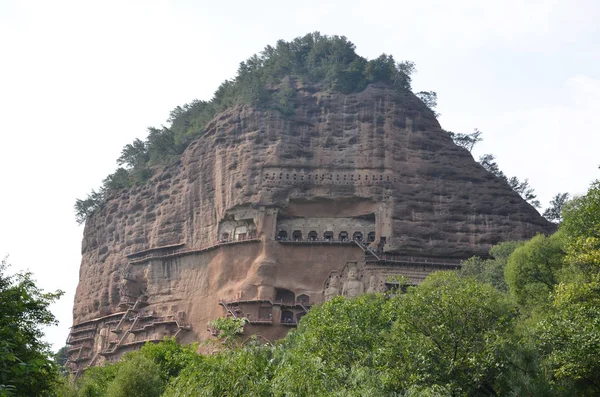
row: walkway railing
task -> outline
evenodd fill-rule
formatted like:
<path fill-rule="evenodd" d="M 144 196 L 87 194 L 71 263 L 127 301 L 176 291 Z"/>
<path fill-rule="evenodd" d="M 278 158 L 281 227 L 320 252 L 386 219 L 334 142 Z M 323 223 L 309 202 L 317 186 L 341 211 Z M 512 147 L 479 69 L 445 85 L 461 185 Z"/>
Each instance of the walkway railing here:
<path fill-rule="evenodd" d="M 68 344 L 72 344 L 83 341 L 87 340 L 91 340 L 95 337 L 93 335 L 89 335 L 77 337 L 72 337 L 70 334 L 66 342 Z"/>
<path fill-rule="evenodd" d="M 323 240 L 309 240 L 287 239 L 288 238 L 282 239 L 277 239 L 276 237 L 275 241 L 286 244 L 310 245 L 323 245 L 327 244 L 334 245 L 349 245 L 354 244 L 355 240 L 335 240 L 331 239 Z"/>
<path fill-rule="evenodd" d="M 76 334 L 85 332 L 90 331 L 95 331 L 96 327 L 96 325 L 94 324 L 89 326 L 78 328 L 73 327 L 70 332 L 70 335 L 74 335 Z"/>
<path fill-rule="evenodd" d="M 436 266 L 444 266 L 454 268 L 459 268 L 461 265 L 461 260 L 446 259 L 423 257 L 416 257 L 399 255 L 384 253 L 376 250 L 369 246 L 370 243 L 359 240 L 301 240 L 279 239 L 275 239 L 278 243 L 289 244 L 310 245 L 315 244 L 322 245 L 326 244 L 333 245 L 338 245 L 355 244 L 365 252 L 366 262 L 389 262 Z"/>
<path fill-rule="evenodd" d="M 246 239 L 232 240 L 224 241 L 220 241 L 215 244 L 196 249 L 185 249 L 181 248 L 173 250 L 167 253 L 163 253 L 159 251 L 150 253 L 144 256 L 140 257 L 130 258 L 129 261 L 132 264 L 142 263 L 148 260 L 153 259 L 165 259 L 183 256 L 186 255 L 203 252 L 215 249 L 222 246 L 234 245 L 236 244 L 252 242 L 258 242 L 262 241 L 258 238 L 248 238 Z"/>

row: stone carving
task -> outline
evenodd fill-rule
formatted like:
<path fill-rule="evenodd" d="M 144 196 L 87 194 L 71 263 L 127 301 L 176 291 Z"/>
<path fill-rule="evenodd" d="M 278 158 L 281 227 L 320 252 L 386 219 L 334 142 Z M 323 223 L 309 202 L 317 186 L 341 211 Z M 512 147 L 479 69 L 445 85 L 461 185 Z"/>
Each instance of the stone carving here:
<path fill-rule="evenodd" d="M 99 332 L 99 334 L 97 346 L 96 351 L 102 351 L 107 345 L 110 335 L 109 329 L 106 327 L 102 327 Z"/>
<path fill-rule="evenodd" d="M 358 279 L 358 269 L 355 267 L 351 267 L 348 271 L 347 275 L 347 279 L 343 286 L 342 291 L 342 295 L 352 298 L 364 293 L 364 286 L 363 282 Z"/>
<path fill-rule="evenodd" d="M 129 301 L 132 296 L 132 292 L 131 283 L 129 280 L 125 279 L 121 279 L 118 286 L 119 289 L 120 301 L 121 304 L 125 304 L 129 302 Z"/>
<path fill-rule="evenodd" d="M 324 301 L 328 301 L 332 299 L 340 293 L 339 288 L 339 279 L 338 275 L 334 274 L 330 276 L 330 279 L 328 285 L 328 286 L 324 291 Z"/>
<path fill-rule="evenodd" d="M 375 274 L 371 274 L 370 278 L 369 279 L 369 286 L 366 292 L 369 293 L 373 293 L 380 292 L 377 278 Z"/>

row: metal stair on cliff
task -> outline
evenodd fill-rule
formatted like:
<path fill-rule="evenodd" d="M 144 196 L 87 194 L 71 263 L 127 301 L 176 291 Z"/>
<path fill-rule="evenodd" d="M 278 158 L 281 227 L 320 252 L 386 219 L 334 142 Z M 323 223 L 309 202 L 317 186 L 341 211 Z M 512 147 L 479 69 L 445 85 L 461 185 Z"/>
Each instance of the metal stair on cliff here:
<path fill-rule="evenodd" d="M 381 259 L 377 253 L 367 245 L 365 245 L 361 242 L 356 240 L 353 240 L 358 247 L 362 249 L 365 254 L 365 262 L 374 262 L 381 261 Z"/>
<path fill-rule="evenodd" d="M 130 314 L 138 312 L 139 308 L 144 302 L 144 296 L 142 295 L 137 298 L 137 299 L 133 306 L 126 311 L 117 325 L 115 329 L 111 330 L 111 332 L 118 334 L 122 332 L 121 328 L 122 328 L 124 322 L 128 319 Z M 137 314 L 134 319 L 130 327 L 121 336 L 118 342 L 109 342 L 109 345 L 114 345 L 113 347 L 98 353 L 104 355 L 113 354 L 121 345 L 124 340 L 137 324 L 141 315 Z"/>
<path fill-rule="evenodd" d="M 225 310 L 235 318 L 238 318 L 237 314 L 230 308 L 228 303 L 225 301 L 220 299 L 219 304 L 225 308 Z"/>

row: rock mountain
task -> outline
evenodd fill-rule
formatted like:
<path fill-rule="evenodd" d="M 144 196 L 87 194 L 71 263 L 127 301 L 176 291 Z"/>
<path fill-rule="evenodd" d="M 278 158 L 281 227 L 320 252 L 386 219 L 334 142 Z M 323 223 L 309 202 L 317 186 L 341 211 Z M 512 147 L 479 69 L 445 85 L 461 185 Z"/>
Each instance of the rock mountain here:
<path fill-rule="evenodd" d="M 74 371 L 115 359 L 146 342 L 174 336 L 181 342 L 201 341 L 215 335 L 208 322 L 222 316 L 247 317 L 245 332 L 271 339 L 282 337 L 312 306 L 341 293 L 349 296 L 393 287 L 393 276 L 403 275 L 416 285 L 432 271 L 458 268 L 460 260 L 475 255 L 486 256 L 491 246 L 501 241 L 525 239 L 553 227 L 504 182 L 476 163 L 468 151 L 455 145 L 449 135 L 441 129 L 432 111 L 408 90 L 400 91 L 382 83 L 369 84 L 362 92 L 346 94 L 295 83 L 295 112 L 289 115 L 255 106 L 235 106 L 216 115 L 206 127 L 206 133 L 189 145 L 177 163 L 156 170 L 149 183 L 112 193 L 101 207 L 86 220 L 79 281 L 73 309 L 73 325 L 69 338 L 69 362 Z"/>

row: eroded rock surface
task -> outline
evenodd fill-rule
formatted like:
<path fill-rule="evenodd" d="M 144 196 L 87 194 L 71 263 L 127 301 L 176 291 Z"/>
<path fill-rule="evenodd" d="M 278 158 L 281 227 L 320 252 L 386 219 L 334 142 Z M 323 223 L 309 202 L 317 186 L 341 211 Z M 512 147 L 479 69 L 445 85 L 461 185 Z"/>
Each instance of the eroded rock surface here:
<path fill-rule="evenodd" d="M 297 88 L 297 114 L 286 118 L 276 111 L 244 107 L 229 109 L 213 119 L 204 136 L 191 144 L 178 163 L 157 170 L 150 183 L 116 193 L 85 224 L 79 284 L 74 302 L 71 362 L 75 369 L 115 358 L 146 341 L 173 335 L 184 342 L 209 338 L 208 321 L 223 315 L 248 316 L 251 321 L 246 330 L 270 338 L 281 337 L 312 304 L 320 303 L 333 275 L 335 287 L 341 291 L 347 266 L 357 268 L 366 289 L 385 289 L 385 276 L 404 273 L 417 284 L 429 271 L 456 266 L 456 261 L 475 255 L 486 255 L 491 245 L 504 240 L 525 239 L 553 227 L 504 182 L 485 171 L 466 150 L 456 146 L 421 101 L 408 91 L 400 93 L 383 85 L 372 85 L 360 93 L 348 95 L 318 91 L 313 87 Z"/>

